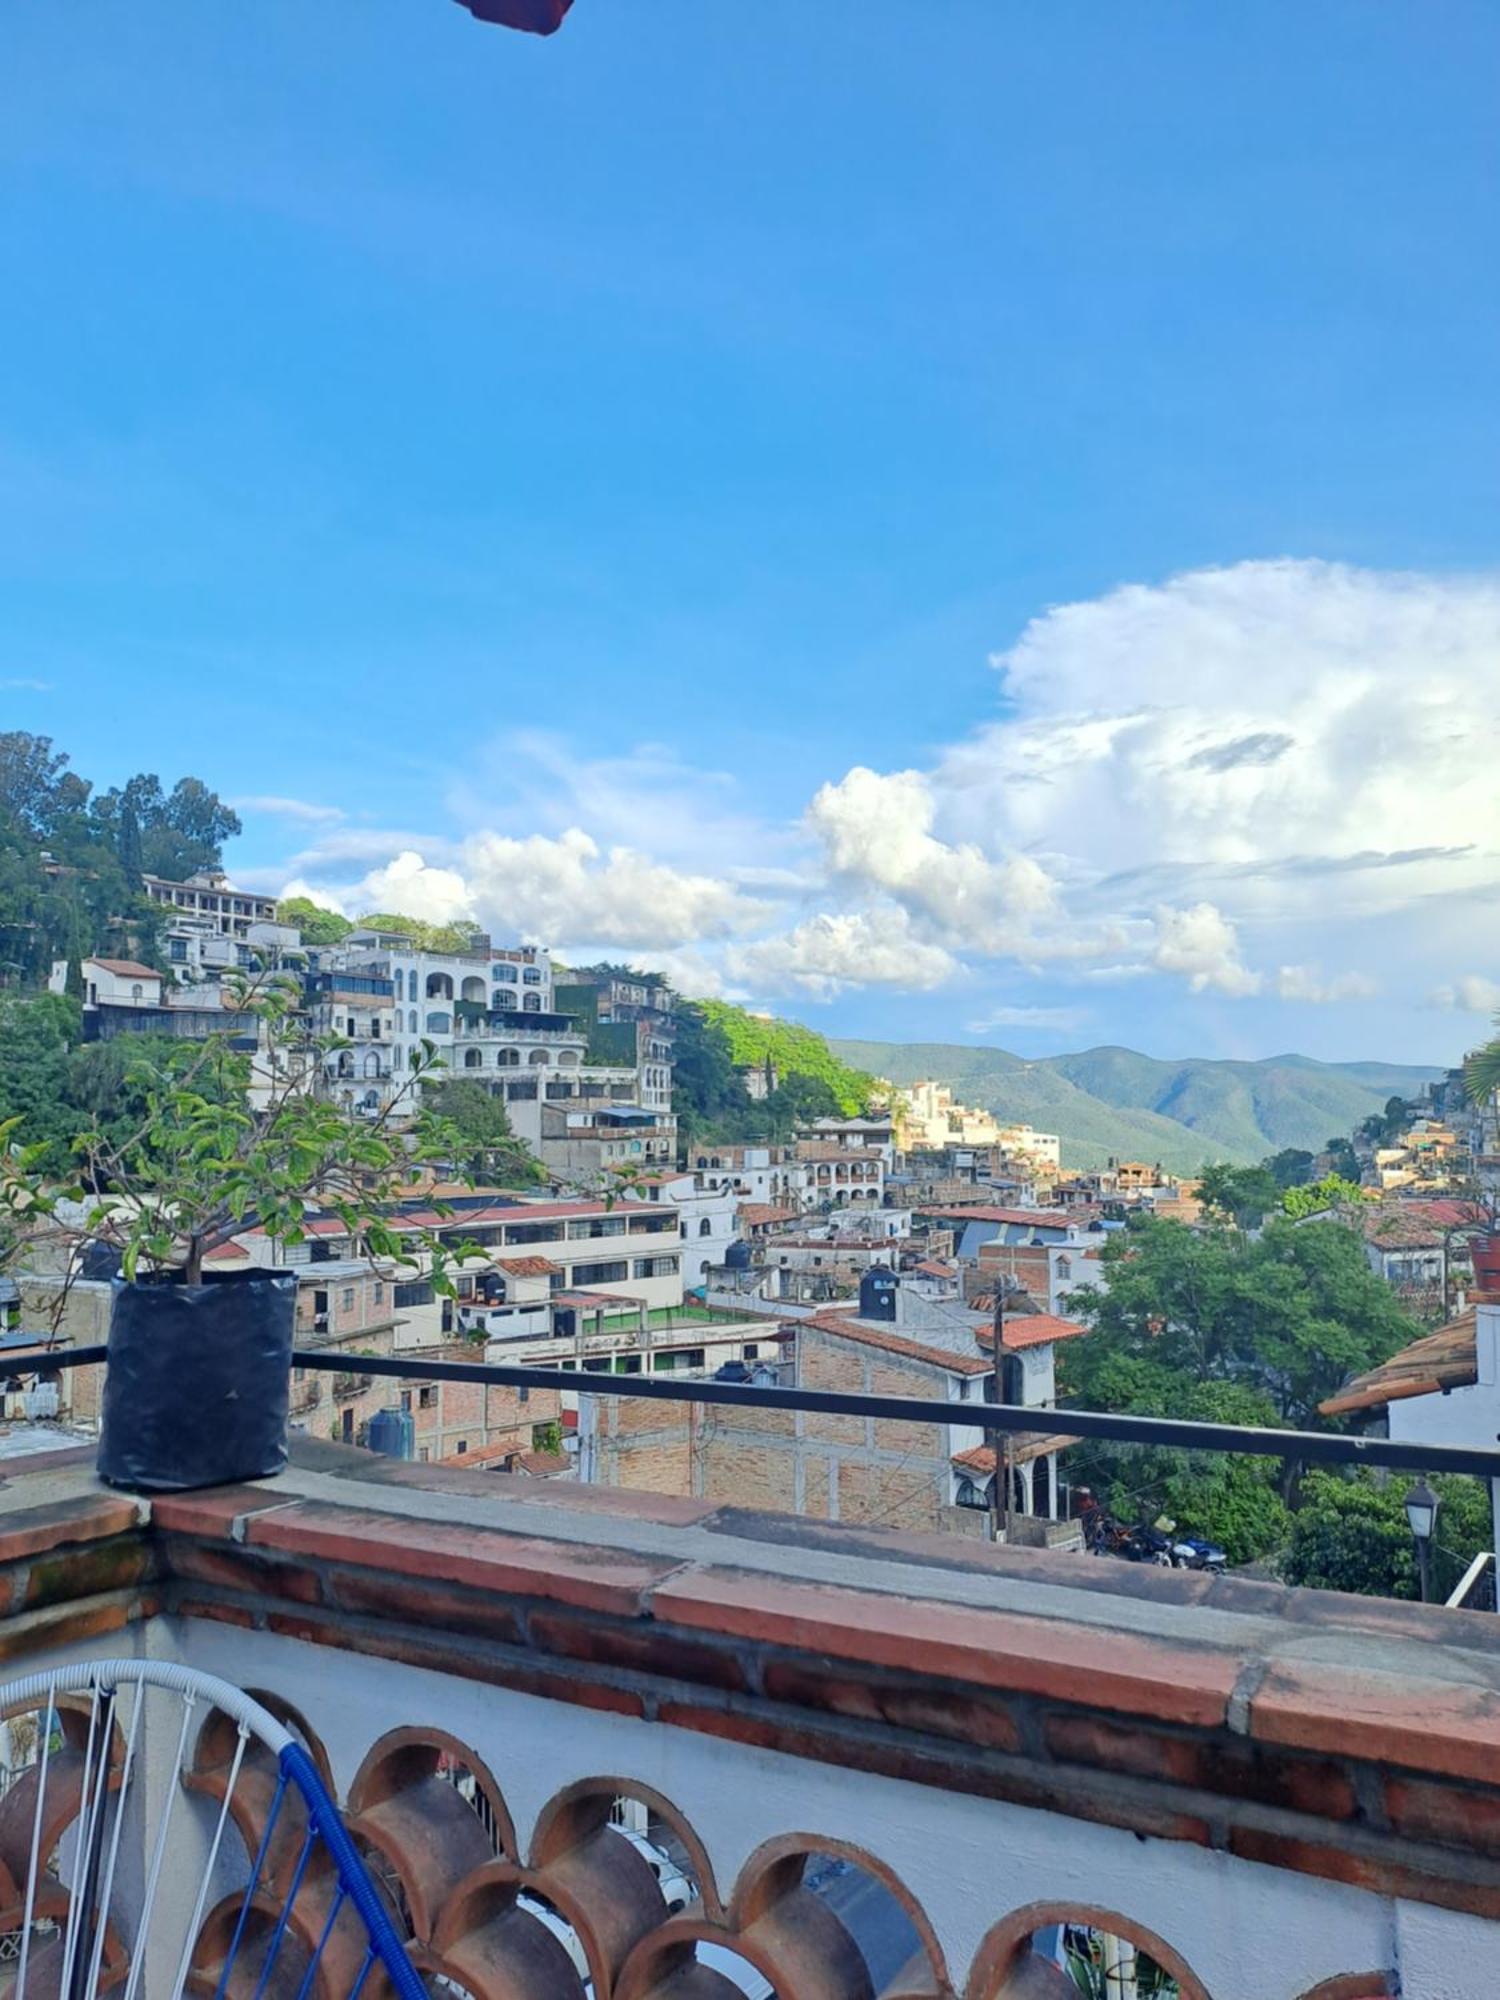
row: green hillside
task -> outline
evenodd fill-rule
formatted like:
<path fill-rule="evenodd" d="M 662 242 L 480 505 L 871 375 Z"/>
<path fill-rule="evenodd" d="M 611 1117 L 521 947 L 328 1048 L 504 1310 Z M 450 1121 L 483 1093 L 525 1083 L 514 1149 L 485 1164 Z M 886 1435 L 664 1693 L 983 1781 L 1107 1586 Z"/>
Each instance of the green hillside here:
<path fill-rule="evenodd" d="M 829 1046 L 847 1062 L 903 1084 L 927 1077 L 949 1084 L 960 1100 L 1060 1134 L 1069 1166 L 1098 1166 L 1111 1156 L 1146 1158 L 1180 1172 L 1193 1172 L 1209 1158 L 1249 1163 L 1287 1146 L 1317 1151 L 1334 1134 L 1347 1133 L 1394 1094 L 1415 1096 L 1438 1071 L 1378 1063 L 1327 1064 L 1295 1055 L 1254 1062 L 1203 1060 L 1164 1061 L 1114 1046 L 1030 1061 L 1005 1050 L 946 1044 L 896 1044 L 836 1041 Z"/>

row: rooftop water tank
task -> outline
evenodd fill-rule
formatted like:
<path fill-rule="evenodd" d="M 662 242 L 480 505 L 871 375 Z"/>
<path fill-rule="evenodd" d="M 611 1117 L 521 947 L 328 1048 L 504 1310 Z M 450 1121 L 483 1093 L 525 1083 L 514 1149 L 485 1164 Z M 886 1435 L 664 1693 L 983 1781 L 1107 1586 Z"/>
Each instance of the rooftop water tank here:
<path fill-rule="evenodd" d="M 398 1459 L 411 1460 L 415 1454 L 413 1419 L 410 1413 L 395 1407 L 388 1407 L 380 1410 L 370 1421 L 368 1435 L 369 1447 L 375 1452 Z"/>

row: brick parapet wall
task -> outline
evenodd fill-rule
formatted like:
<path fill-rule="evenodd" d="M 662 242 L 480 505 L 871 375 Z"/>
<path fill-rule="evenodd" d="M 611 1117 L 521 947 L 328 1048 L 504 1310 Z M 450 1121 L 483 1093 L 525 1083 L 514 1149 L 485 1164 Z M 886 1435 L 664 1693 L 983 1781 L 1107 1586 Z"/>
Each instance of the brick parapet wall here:
<path fill-rule="evenodd" d="M 1500 1917 L 1500 1620 L 1484 1616 L 1199 1576 L 1153 1573 L 1078 1557 L 760 1517 L 689 1501 L 388 1466 L 381 1484 L 349 1479 L 349 1499 L 303 1496 L 278 1483 L 140 1502 L 92 1490 L 28 1505 L 28 1478 L 13 1479 L 0 1523 L 0 1657 L 10 1674 L 60 1646 L 103 1641 L 158 1613 L 226 1623 L 956 1793 L 1009 1802 L 1490 1918 Z M 424 1518 L 398 1504 L 416 1488 L 472 1493 L 485 1525 Z M 811 1573 L 832 1557 L 849 1580 L 834 1584 Z"/>

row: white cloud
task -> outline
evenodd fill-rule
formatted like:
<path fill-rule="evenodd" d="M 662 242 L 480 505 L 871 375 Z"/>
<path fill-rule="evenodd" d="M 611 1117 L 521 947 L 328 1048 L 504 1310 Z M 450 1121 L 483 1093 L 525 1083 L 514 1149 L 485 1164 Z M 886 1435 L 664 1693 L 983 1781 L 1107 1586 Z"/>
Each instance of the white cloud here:
<path fill-rule="evenodd" d="M 1278 969 L 1275 985 L 1278 996 L 1287 1001 L 1328 1004 L 1373 998 L 1378 990 L 1378 983 L 1366 974 L 1348 971 L 1325 982 L 1317 966 L 1285 965 Z"/>
<path fill-rule="evenodd" d="M 326 889 L 351 914 L 374 910 L 397 911 L 436 922 L 473 918 L 498 937 L 546 943 L 565 951 L 582 943 L 603 948 L 657 952 L 749 931 L 764 922 L 769 908 L 719 879 L 670 868 L 623 846 L 604 850 L 587 834 L 574 827 L 555 839 L 540 835 L 519 838 L 484 832 L 463 843 L 452 863 L 431 860 L 413 848 L 405 849 L 349 887 Z"/>
<path fill-rule="evenodd" d="M 1144 892 L 1178 901 L 1189 887 L 1241 915 L 1325 911 L 1330 873 L 1339 873 L 1341 915 L 1404 907 L 1419 895 L 1492 880 L 1500 844 L 1500 790 L 1490 780 L 1500 742 L 1500 580 L 1374 573 L 1320 562 L 1282 560 L 1200 571 L 1048 610 L 996 661 L 1010 712 L 949 752 L 933 782 L 945 789 L 949 835 L 1061 857 L 1065 882 L 1095 889 L 1113 902 Z"/>
<path fill-rule="evenodd" d="M 1431 1003 L 1439 1007 L 1489 1015 L 1500 1013 L 1500 982 L 1475 974 L 1461 975 L 1452 984 L 1439 987 L 1430 995 Z"/>
<path fill-rule="evenodd" d="M 340 914 L 345 913 L 339 899 L 299 878 L 294 877 L 284 882 L 276 891 L 279 900 L 294 898 L 305 898 L 319 908 Z M 259 886 L 243 873 L 240 878 L 247 887 Z"/>
<path fill-rule="evenodd" d="M 1212 903 L 1202 902 L 1192 907 L 1175 909 L 1160 905 L 1155 914 L 1157 938 L 1150 958 L 1157 969 L 1185 977 L 1194 993 L 1214 989 L 1231 997 L 1244 997 L 1260 991 L 1261 976 L 1247 968 L 1240 959 L 1238 938 L 1234 925 Z"/>
<path fill-rule="evenodd" d="M 855 890 L 875 890 L 889 895 L 943 944 L 986 954 L 1015 949 L 1026 937 L 1030 921 L 1052 910 L 1055 889 L 1045 870 L 1030 856 L 1017 854 L 991 859 L 976 842 L 949 844 L 932 834 L 937 807 L 929 778 L 914 769 L 885 775 L 857 766 L 836 783 L 825 784 L 814 797 L 807 814 L 808 825 L 821 842 L 830 871 Z"/>
<path fill-rule="evenodd" d="M 958 959 L 944 949 L 916 938 L 903 911 L 880 907 L 866 912 L 815 915 L 787 932 L 733 948 L 726 955 L 731 975 L 757 994 L 803 993 L 818 999 L 830 999 L 849 986 L 889 985 L 910 990 L 930 990 L 946 983 L 960 970 Z"/>
<path fill-rule="evenodd" d="M 20 692 L 43 693 L 54 691 L 54 683 L 43 679 L 24 677 L 8 677 L 0 680 L 0 692 Z"/>
<path fill-rule="evenodd" d="M 232 798 L 227 802 L 236 810 L 308 823 L 336 823 L 344 817 L 339 808 L 279 795 L 250 795 Z"/>
<path fill-rule="evenodd" d="M 1086 1010 L 1062 1006 L 1001 1005 L 991 1010 L 982 1017 L 965 1023 L 968 1033 L 985 1034 L 1001 1029 L 1018 1028 L 1073 1030 L 1082 1025 L 1088 1018 Z"/>

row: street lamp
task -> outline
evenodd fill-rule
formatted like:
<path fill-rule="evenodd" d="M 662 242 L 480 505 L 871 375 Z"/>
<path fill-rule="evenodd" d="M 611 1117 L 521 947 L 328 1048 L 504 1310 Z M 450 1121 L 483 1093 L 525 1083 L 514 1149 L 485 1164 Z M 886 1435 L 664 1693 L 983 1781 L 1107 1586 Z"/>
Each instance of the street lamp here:
<path fill-rule="evenodd" d="M 1422 1476 L 1405 1495 L 1405 1511 L 1416 1548 L 1421 1600 L 1425 1603 L 1431 1600 L 1430 1552 L 1440 1500 Z"/>

